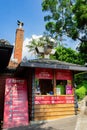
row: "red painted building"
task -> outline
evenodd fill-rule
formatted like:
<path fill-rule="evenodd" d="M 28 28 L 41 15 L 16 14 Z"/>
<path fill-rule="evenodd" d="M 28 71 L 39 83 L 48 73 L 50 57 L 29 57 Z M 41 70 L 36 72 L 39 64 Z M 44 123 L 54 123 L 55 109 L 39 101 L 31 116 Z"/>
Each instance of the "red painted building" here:
<path fill-rule="evenodd" d="M 83 72 L 87 71 L 87 67 L 74 64 L 57 61 L 58 60 L 39 59 L 24 61 L 22 61 L 22 51 L 23 41 L 24 31 L 21 27 L 16 30 L 16 35 L 14 55 L 14 60 L 9 62 L 8 66 L 8 62 L 2 71 L 0 73 L 0 105 L 1 103 L 0 112 L 0 120 L 3 121 L 3 127 L 6 128 L 18 126 L 23 125 L 27 125 L 31 122 L 48 120 L 52 120 L 69 116 L 77 114 L 76 108 L 76 104 L 74 88 L 74 80 L 73 78 L 75 73 Z M 9 57 L 8 60 L 9 61 Z"/>
<path fill-rule="evenodd" d="M 29 119 L 32 121 L 36 121 L 51 120 L 65 117 L 78 114 L 77 113 L 76 104 L 74 82 L 74 78 L 73 80 L 74 74 L 75 74 L 82 71 L 87 71 L 87 67 L 82 66 L 68 63 L 58 61 L 54 60 L 42 59 L 37 59 L 33 60 L 30 60 L 25 62 L 21 62 L 17 68 L 16 71 L 16 75 L 20 77 L 26 77 L 28 85 L 28 92 L 29 110 Z M 59 84 L 62 82 L 62 85 Z M 63 91 L 61 90 L 62 88 L 63 90 Z"/>

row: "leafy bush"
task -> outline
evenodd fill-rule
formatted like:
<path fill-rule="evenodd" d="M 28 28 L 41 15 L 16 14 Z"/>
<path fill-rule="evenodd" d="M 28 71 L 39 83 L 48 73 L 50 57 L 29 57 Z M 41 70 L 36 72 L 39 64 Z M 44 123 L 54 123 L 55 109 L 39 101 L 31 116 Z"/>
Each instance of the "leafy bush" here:
<path fill-rule="evenodd" d="M 87 80 L 83 80 L 83 82 L 82 82 L 84 87 L 87 89 Z"/>
<path fill-rule="evenodd" d="M 85 96 L 87 92 L 87 90 L 85 86 L 81 86 L 80 88 L 76 89 L 76 94 L 79 100 L 83 99 Z M 86 85 L 87 85 L 87 84 L 86 83 Z"/>
<path fill-rule="evenodd" d="M 76 94 L 79 100 L 83 99 L 85 96 L 86 94 L 87 96 L 87 78 L 84 77 L 87 77 L 87 73 L 83 73 L 85 72 L 78 74 L 76 74 L 74 78 L 76 78 L 74 80 L 77 86 L 76 89 Z"/>

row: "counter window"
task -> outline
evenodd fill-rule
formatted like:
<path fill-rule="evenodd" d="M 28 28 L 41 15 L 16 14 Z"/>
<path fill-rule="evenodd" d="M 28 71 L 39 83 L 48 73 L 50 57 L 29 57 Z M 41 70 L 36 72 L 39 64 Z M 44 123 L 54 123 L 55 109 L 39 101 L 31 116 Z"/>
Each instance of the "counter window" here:
<path fill-rule="evenodd" d="M 72 79 L 72 75 L 71 71 L 67 70 L 55 70 L 43 68 L 36 68 L 35 71 L 35 94 L 42 95 L 69 95 L 73 94 Z"/>
<path fill-rule="evenodd" d="M 56 83 L 56 94 L 58 95 L 62 95 L 66 94 L 66 88 L 65 90 L 66 82 L 68 81 L 61 80 L 57 80 Z"/>
<path fill-rule="evenodd" d="M 72 84 L 71 80 L 57 80 L 56 83 L 56 94 L 59 95 L 66 95 L 64 94 L 69 95 L 73 94 Z"/>
<path fill-rule="evenodd" d="M 39 95 L 53 95 L 53 81 L 49 79 L 38 79 L 37 78 L 36 83 L 35 87 L 36 85 L 35 89 L 35 93 Z"/>

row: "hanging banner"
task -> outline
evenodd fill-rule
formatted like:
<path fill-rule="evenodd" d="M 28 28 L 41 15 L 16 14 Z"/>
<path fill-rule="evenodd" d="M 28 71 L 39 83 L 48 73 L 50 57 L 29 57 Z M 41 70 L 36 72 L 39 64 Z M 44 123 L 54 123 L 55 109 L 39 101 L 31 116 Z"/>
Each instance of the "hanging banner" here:
<path fill-rule="evenodd" d="M 36 96 L 35 99 L 35 104 L 73 104 L 74 102 L 74 96 Z"/>
<path fill-rule="evenodd" d="M 61 80 L 72 80 L 72 75 L 71 71 L 67 70 L 56 70 L 56 79 Z"/>
<path fill-rule="evenodd" d="M 28 105 L 27 90 L 27 85 L 26 80 L 17 79 L 13 78 L 10 78 L 6 79 L 5 91 L 5 95 L 4 110 L 4 115 L 3 128 L 10 128 L 19 126 L 28 125 Z"/>
<path fill-rule="evenodd" d="M 39 68 L 36 68 L 35 71 L 35 78 L 40 79 L 53 79 L 53 73 L 52 69 Z"/>

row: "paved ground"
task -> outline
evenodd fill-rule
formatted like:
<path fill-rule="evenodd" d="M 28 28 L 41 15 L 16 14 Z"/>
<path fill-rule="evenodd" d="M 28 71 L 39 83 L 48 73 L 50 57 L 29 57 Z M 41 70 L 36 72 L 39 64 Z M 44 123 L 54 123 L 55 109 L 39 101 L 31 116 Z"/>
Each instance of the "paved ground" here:
<path fill-rule="evenodd" d="M 38 125 L 36 124 L 24 127 L 15 128 L 7 129 L 4 130 L 75 130 L 75 128 L 77 120 L 77 116 L 71 116 L 71 117 L 60 119 L 53 121 L 51 121 L 39 124 Z"/>
<path fill-rule="evenodd" d="M 82 102 L 80 108 L 81 110 L 79 115 L 78 116 L 76 125 L 75 130 L 87 130 L 87 107 L 85 103 L 86 103 L 87 99 L 87 96 Z"/>
<path fill-rule="evenodd" d="M 66 118 L 60 119 L 53 121 L 45 122 L 41 124 L 37 124 L 31 125 L 24 127 L 15 128 L 7 129 L 4 130 L 87 130 L 87 105 L 85 104 L 87 101 L 87 97 L 81 102 L 80 107 L 80 113 L 77 115 Z"/>

